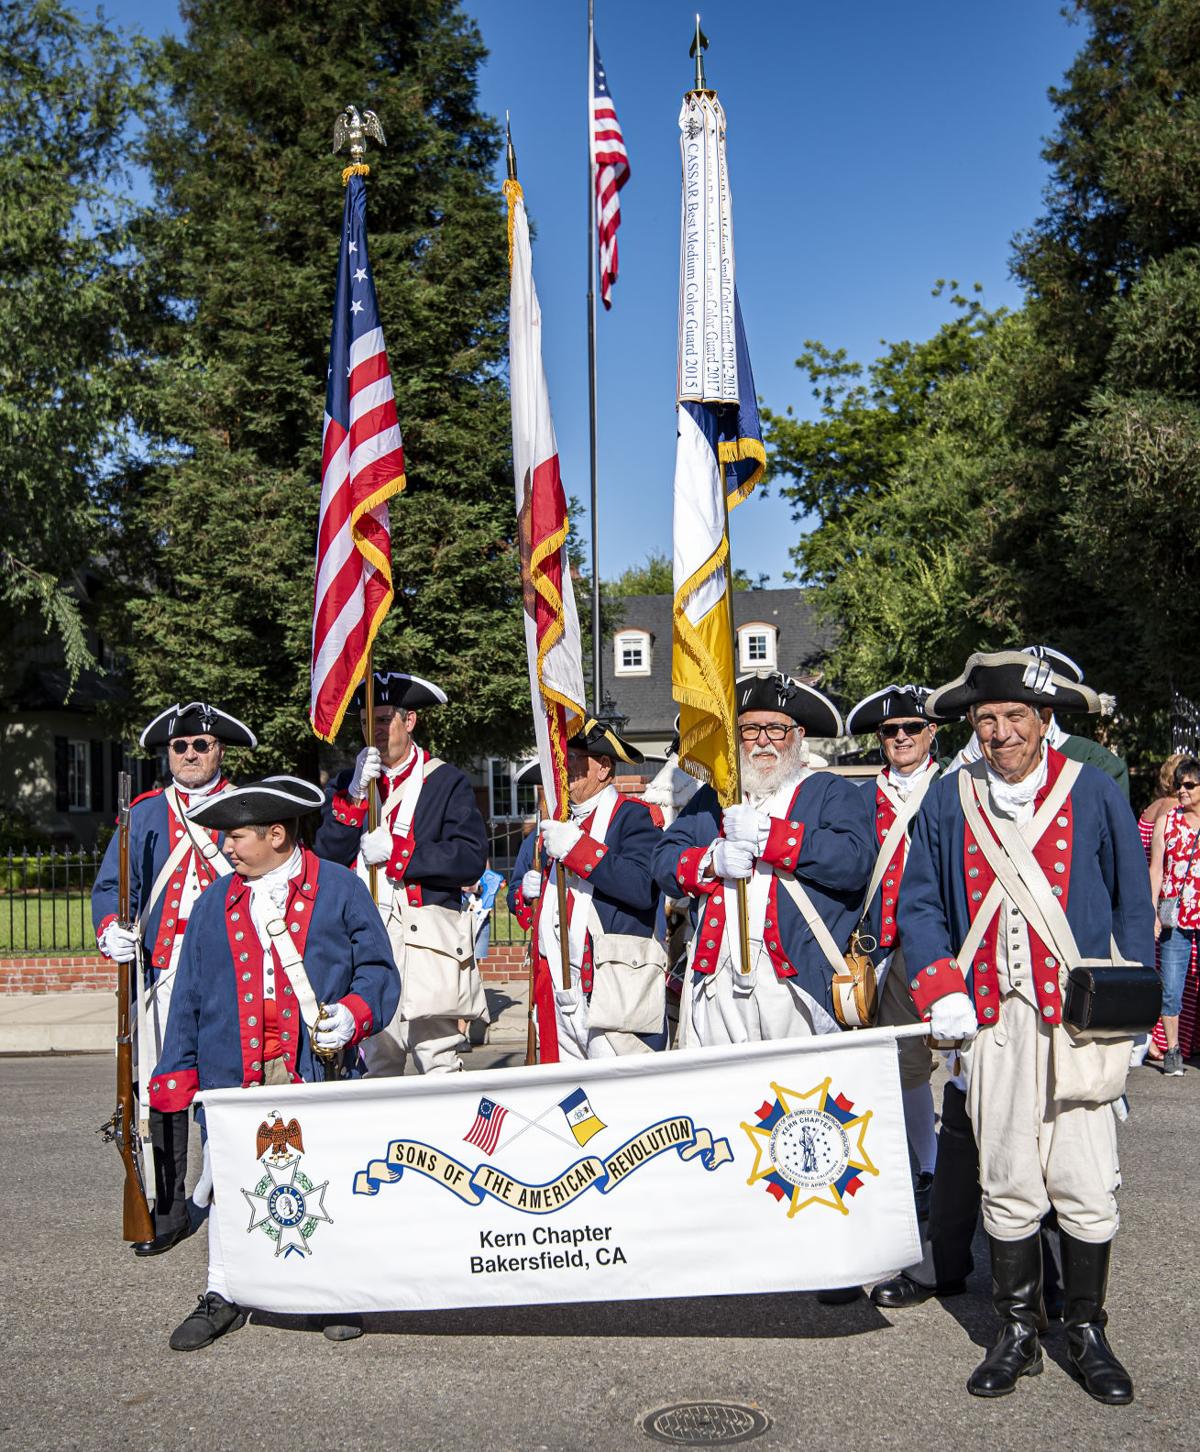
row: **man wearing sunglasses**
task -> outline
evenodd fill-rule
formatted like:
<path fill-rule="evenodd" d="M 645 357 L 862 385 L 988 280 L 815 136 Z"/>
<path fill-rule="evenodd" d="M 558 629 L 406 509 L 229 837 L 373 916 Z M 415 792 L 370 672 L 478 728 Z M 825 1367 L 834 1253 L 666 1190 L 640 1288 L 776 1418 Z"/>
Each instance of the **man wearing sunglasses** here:
<path fill-rule="evenodd" d="M 809 768 L 805 736 L 838 737 L 843 730 L 839 712 L 821 692 L 774 672 L 742 678 L 735 683 L 744 803 L 723 810 L 711 785 L 702 787 L 663 836 L 654 856 L 654 876 L 668 896 L 692 900 L 694 928 L 691 999 L 680 1006 L 680 1044 L 688 1046 L 771 1040 L 839 1031 L 833 1003 L 833 965 L 804 916 L 813 911 L 842 954 L 861 916 L 862 900 L 875 856 L 872 826 L 863 793 L 844 778 Z M 740 964 L 737 894 L 732 886 L 739 880 L 746 882 L 751 960 L 745 972 Z"/>
<path fill-rule="evenodd" d="M 155 1238 L 133 1244 L 134 1254 L 145 1256 L 166 1252 L 187 1234 L 189 1226 L 185 1187 L 189 1115 L 158 1110 L 149 1105 L 149 1078 L 162 1049 L 176 973 L 192 907 L 206 887 L 231 870 L 220 850 L 222 838 L 187 820 L 188 808 L 227 791 L 231 785 L 221 771 L 226 745 L 252 749 L 258 744 L 254 733 L 242 721 L 206 702 L 169 705 L 146 726 L 138 742 L 145 749 L 165 749 L 170 780 L 166 787 L 147 793 L 133 801 L 130 819 L 130 894 L 133 925 L 126 928 L 117 922 L 119 864 L 117 835 L 111 838 L 93 888 L 91 913 L 101 952 L 115 962 L 141 962 L 137 1018 L 137 1071 L 142 1124 L 148 1123 L 154 1162 L 154 1214 Z"/>
<path fill-rule="evenodd" d="M 875 827 L 877 854 L 864 904 L 877 945 L 875 953 L 880 995 L 878 1021 L 881 1026 L 897 1026 L 920 1022 L 908 985 L 897 928 L 897 907 L 913 824 L 928 789 L 940 770 L 932 752 L 937 726 L 926 714 L 925 703 L 931 691 L 924 686 L 891 684 L 858 702 L 847 716 L 846 729 L 851 735 L 876 731 L 885 763 L 873 781 L 864 784 Z M 910 1038 L 899 1041 L 900 1074 L 909 1146 L 916 1170 L 915 1189 L 919 1219 L 927 1217 L 936 1156 L 935 1115 L 930 1083 L 933 1059 L 924 1041 Z"/>

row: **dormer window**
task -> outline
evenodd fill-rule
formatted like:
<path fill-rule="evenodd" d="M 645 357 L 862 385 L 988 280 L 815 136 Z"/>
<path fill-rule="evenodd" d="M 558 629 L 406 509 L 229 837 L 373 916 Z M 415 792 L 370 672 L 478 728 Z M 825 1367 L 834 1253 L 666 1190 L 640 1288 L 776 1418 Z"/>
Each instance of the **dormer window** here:
<path fill-rule="evenodd" d="M 772 670 L 777 667 L 776 626 L 754 621 L 738 628 L 739 652 L 739 668 L 743 673 L 758 670 Z"/>
<path fill-rule="evenodd" d="M 614 640 L 614 671 L 617 676 L 649 675 L 651 670 L 651 637 L 648 631 L 636 630 L 626 630 L 617 633 Z"/>

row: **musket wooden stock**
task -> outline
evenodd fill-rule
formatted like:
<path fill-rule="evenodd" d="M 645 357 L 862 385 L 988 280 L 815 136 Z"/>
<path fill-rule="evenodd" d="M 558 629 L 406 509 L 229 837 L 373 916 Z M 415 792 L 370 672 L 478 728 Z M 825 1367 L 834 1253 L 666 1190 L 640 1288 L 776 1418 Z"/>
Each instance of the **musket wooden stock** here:
<path fill-rule="evenodd" d="M 133 1088 L 133 1044 L 131 1015 L 134 987 L 130 962 L 117 964 L 117 1029 L 116 1033 L 117 1101 L 113 1117 L 104 1128 L 105 1137 L 115 1141 L 125 1172 L 123 1200 L 123 1238 L 128 1241 L 142 1242 L 152 1240 L 155 1233 L 135 1147 L 137 1112 Z M 118 786 L 119 822 L 118 829 L 119 868 L 118 875 L 118 924 L 127 929 L 132 925 L 130 894 L 130 833 L 131 783 L 129 773 L 120 773 Z"/>

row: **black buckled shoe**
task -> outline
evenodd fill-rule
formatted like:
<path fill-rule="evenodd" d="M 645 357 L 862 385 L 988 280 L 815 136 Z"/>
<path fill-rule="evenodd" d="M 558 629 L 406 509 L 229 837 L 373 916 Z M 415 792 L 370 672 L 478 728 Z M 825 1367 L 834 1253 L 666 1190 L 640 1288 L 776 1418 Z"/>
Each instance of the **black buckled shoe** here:
<path fill-rule="evenodd" d="M 875 1306 L 887 1309 L 899 1309 L 919 1305 L 935 1297 L 949 1297 L 965 1293 L 966 1281 L 959 1281 L 937 1286 L 926 1286 L 916 1281 L 904 1271 L 889 1280 L 876 1284 L 871 1293 L 871 1301 Z"/>
<path fill-rule="evenodd" d="M 205 1347 L 229 1331 L 239 1329 L 245 1322 L 245 1313 L 236 1305 L 215 1292 L 210 1291 L 199 1297 L 197 1307 L 169 1337 L 169 1348 L 178 1351 L 191 1351 Z"/>
<path fill-rule="evenodd" d="M 1060 1230 L 1064 1291 L 1063 1321 L 1067 1339 L 1067 1356 L 1072 1373 L 1094 1399 L 1109 1405 L 1124 1405 L 1132 1402 L 1134 1393 L 1131 1377 L 1110 1348 L 1105 1332 L 1107 1314 L 1104 1308 L 1112 1243 L 1092 1244 L 1074 1239 Z"/>
<path fill-rule="evenodd" d="M 1042 1261 L 1040 1233 L 1020 1241 L 1004 1242 L 988 1237 L 991 1252 L 994 1306 L 1003 1323 L 998 1339 L 968 1380 L 967 1389 L 973 1396 L 998 1397 L 1013 1393 L 1020 1377 L 1040 1374 L 1044 1368 L 1037 1329 L 1042 1316 Z"/>
<path fill-rule="evenodd" d="M 190 1226 L 186 1223 L 156 1235 L 152 1240 L 133 1243 L 132 1248 L 135 1255 L 144 1257 L 162 1254 L 169 1250 L 189 1235 Z"/>

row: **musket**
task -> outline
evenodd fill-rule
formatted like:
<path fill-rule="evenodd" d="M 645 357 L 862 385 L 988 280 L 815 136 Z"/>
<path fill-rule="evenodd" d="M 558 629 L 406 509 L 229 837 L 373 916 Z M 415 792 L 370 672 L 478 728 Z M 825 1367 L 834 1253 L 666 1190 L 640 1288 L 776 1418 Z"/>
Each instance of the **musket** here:
<path fill-rule="evenodd" d="M 135 1148 L 136 1128 L 131 1011 L 134 989 L 130 962 L 117 963 L 117 1026 L 116 1030 L 117 1102 L 113 1116 L 100 1129 L 106 1141 L 115 1143 L 124 1168 L 125 1178 L 123 1200 L 123 1237 L 126 1241 L 141 1242 L 153 1240 L 155 1231 L 145 1191 L 139 1157 Z M 125 929 L 132 926 L 130 903 L 130 839 L 131 781 L 129 773 L 120 773 L 118 781 L 118 924 Z"/>

